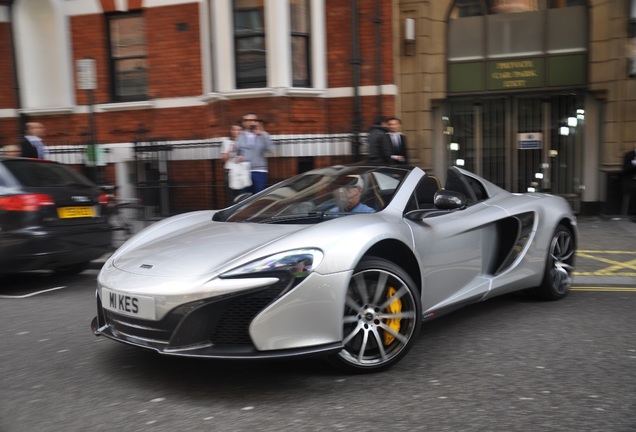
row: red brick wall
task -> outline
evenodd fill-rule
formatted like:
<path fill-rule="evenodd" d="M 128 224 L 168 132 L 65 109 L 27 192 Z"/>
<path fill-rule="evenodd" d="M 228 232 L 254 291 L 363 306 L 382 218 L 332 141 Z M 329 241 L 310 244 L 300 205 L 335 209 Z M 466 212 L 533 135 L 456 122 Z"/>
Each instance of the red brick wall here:
<path fill-rule="evenodd" d="M 393 54 L 391 20 L 391 14 L 392 2 L 378 0 L 381 21 L 379 30 L 381 42 L 379 48 L 376 39 L 376 0 L 364 0 L 359 2 L 358 25 L 360 60 L 360 85 L 367 86 L 378 85 L 377 72 L 379 63 L 382 73 L 382 84 L 394 83 L 393 70 Z M 350 2 L 339 0 L 327 0 L 326 5 L 328 76 L 329 86 L 333 88 L 352 86 L 353 73 L 351 61 L 352 57 L 352 11 Z M 382 54 L 378 63 L 377 53 Z"/>
<path fill-rule="evenodd" d="M 93 91 L 94 104 L 108 103 L 111 102 L 110 94 L 109 67 L 109 60 L 106 21 L 105 16 L 101 14 L 94 15 L 83 15 L 71 17 L 70 22 L 71 38 L 73 50 L 73 71 L 76 73 L 75 65 L 77 60 L 83 59 L 87 57 L 92 57 L 96 63 L 97 89 Z M 78 105 L 86 105 L 88 101 L 86 90 L 76 90 L 76 101 Z"/>
<path fill-rule="evenodd" d="M 201 52 L 198 3 L 190 3 L 185 5 L 150 8 L 144 9 L 148 49 L 149 87 L 149 98 L 165 98 L 198 95 L 202 94 Z M 179 31 L 178 26 L 183 30 Z"/>
<path fill-rule="evenodd" d="M 0 109 L 15 108 L 17 105 L 15 85 L 15 76 L 13 52 L 11 46 L 12 41 L 11 26 L 7 23 L 0 23 Z M 19 133 L 17 120 L 12 118 L 0 118 L 0 145 L 17 143 Z"/>
<path fill-rule="evenodd" d="M 7 23 L 0 23 L 0 108 L 15 107 L 16 103 L 15 98 L 14 81 L 13 54 L 11 46 L 12 37 L 11 30 L 11 26 Z"/>

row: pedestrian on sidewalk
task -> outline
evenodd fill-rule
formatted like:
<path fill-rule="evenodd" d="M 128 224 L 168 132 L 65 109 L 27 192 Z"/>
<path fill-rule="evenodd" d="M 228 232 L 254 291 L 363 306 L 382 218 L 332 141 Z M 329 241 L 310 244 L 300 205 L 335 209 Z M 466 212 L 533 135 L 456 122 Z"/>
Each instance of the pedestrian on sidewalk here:
<path fill-rule="evenodd" d="M 623 159 L 622 182 L 622 214 L 625 216 L 629 215 L 631 208 L 633 208 L 636 203 L 636 148 L 625 153 Z"/>
<path fill-rule="evenodd" d="M 386 164 L 392 164 L 391 155 L 391 146 L 390 141 L 387 140 L 388 126 L 387 121 L 387 117 L 380 115 L 375 117 L 373 124 L 368 131 L 367 140 L 369 147 L 369 163 Z"/>
<path fill-rule="evenodd" d="M 240 122 L 236 122 L 231 125 L 228 138 L 223 141 L 221 147 L 221 156 L 224 163 L 224 179 L 226 187 L 226 192 L 228 199 L 228 205 L 233 204 L 234 200 L 238 194 L 238 190 L 243 189 L 241 188 L 237 189 L 232 187 L 233 186 L 230 182 L 230 173 L 232 169 L 236 169 L 236 158 L 238 151 L 238 138 L 243 130 L 243 128 Z"/>
<path fill-rule="evenodd" d="M 408 164 L 407 141 L 401 130 L 402 125 L 400 119 L 396 117 L 392 117 L 387 120 L 387 124 L 389 132 L 387 133 L 387 137 L 390 141 L 391 153 L 390 157 L 392 163 L 401 164 Z"/>
<path fill-rule="evenodd" d="M 242 192 L 248 192 L 257 193 L 263 190 L 267 187 L 268 173 L 268 166 L 267 155 L 274 152 L 274 145 L 269 135 L 264 128 L 264 122 L 253 112 L 248 112 L 243 115 L 242 121 L 243 123 L 243 131 L 237 139 L 238 148 L 237 153 L 236 162 L 240 163 L 244 161 L 249 162 L 251 175 L 252 185 L 244 189 Z"/>
<path fill-rule="evenodd" d="M 43 137 L 45 136 L 46 129 L 42 123 L 34 122 L 28 122 L 26 125 L 24 137 L 20 140 L 21 152 L 21 157 L 44 159 L 48 151 L 43 141 Z"/>

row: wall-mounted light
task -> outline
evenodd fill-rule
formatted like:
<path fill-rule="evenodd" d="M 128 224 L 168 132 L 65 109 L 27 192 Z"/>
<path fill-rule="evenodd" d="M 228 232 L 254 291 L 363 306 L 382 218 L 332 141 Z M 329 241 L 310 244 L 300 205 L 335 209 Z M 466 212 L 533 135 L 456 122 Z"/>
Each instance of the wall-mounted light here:
<path fill-rule="evenodd" d="M 583 120 L 585 119 L 585 110 L 583 109 L 577 109 L 577 119 L 582 121 Z"/>
<path fill-rule="evenodd" d="M 411 18 L 406 18 L 404 21 L 404 54 L 408 56 L 413 56 L 415 53 L 415 19 Z"/>
<path fill-rule="evenodd" d="M 567 122 L 569 127 L 576 127 L 578 123 L 578 121 L 577 117 L 568 117 L 568 118 Z"/>
<path fill-rule="evenodd" d="M 560 135 L 564 136 L 568 136 L 570 133 L 570 128 L 567 126 L 561 126 L 559 130 Z"/>

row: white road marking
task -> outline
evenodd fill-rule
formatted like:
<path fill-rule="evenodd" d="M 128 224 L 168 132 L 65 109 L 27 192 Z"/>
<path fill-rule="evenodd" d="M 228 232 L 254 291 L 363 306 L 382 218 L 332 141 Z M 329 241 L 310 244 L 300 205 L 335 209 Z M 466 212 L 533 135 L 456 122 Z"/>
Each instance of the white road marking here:
<path fill-rule="evenodd" d="M 57 290 L 59 290 L 67 288 L 67 286 L 59 286 L 61 287 L 57 287 L 44 290 L 38 291 L 32 293 L 19 296 L 4 295 L 0 295 L 0 299 L 21 299 L 31 297 L 40 294 Z"/>

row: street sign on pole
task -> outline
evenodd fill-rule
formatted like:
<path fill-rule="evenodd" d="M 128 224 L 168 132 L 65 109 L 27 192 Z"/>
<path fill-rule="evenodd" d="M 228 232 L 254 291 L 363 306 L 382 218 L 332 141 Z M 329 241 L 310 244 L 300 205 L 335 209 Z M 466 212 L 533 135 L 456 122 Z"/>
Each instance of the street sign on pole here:
<path fill-rule="evenodd" d="M 101 165 L 99 158 L 98 149 L 96 145 L 96 118 L 95 120 L 93 90 L 97 90 L 96 67 L 96 60 L 90 57 L 76 60 L 77 70 L 77 86 L 79 90 L 86 90 L 88 102 L 89 114 L 90 142 L 87 147 L 87 157 L 86 166 L 90 169 L 90 173 L 89 177 L 95 182 L 99 184 L 101 180 L 98 166 Z"/>
<path fill-rule="evenodd" d="M 95 59 L 89 58 L 84 58 L 76 61 L 77 67 L 77 86 L 79 90 L 94 90 L 97 88 L 96 71 L 96 63 Z"/>

